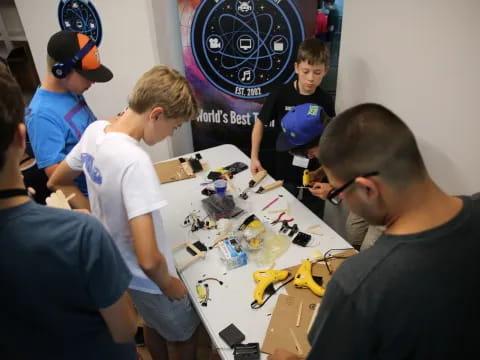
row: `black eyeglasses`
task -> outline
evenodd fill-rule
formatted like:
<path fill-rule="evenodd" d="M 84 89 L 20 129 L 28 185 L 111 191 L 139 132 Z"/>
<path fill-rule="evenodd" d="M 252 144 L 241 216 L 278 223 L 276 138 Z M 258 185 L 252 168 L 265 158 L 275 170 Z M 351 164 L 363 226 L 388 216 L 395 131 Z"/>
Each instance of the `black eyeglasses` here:
<path fill-rule="evenodd" d="M 353 184 L 358 177 L 367 177 L 379 175 L 379 171 L 374 171 L 376 172 L 371 172 L 361 175 L 359 175 L 355 177 L 337 189 L 331 189 L 327 196 L 327 200 L 331 202 L 332 204 L 337 205 L 341 203 L 343 198 L 341 197 L 341 193 L 348 187 Z"/>

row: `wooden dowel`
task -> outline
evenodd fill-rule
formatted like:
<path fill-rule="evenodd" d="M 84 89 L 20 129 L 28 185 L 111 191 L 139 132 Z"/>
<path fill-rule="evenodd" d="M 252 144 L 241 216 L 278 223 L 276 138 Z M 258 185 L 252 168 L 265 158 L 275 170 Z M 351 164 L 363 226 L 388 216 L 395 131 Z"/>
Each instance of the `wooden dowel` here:
<path fill-rule="evenodd" d="M 312 327 L 316 317 L 317 316 L 320 305 L 320 303 L 318 303 L 315 305 L 315 309 L 310 322 L 309 326 L 307 330 L 307 336 L 310 331 Z"/>
<path fill-rule="evenodd" d="M 292 328 L 289 328 L 289 330 L 294 341 L 295 345 L 297 349 L 298 355 L 303 355 L 303 352 L 297 337 L 296 336 Z"/>
<path fill-rule="evenodd" d="M 299 305 L 298 314 L 297 313 L 296 327 L 299 327 L 300 325 L 301 316 L 303 307 L 303 301 L 301 301 Z"/>

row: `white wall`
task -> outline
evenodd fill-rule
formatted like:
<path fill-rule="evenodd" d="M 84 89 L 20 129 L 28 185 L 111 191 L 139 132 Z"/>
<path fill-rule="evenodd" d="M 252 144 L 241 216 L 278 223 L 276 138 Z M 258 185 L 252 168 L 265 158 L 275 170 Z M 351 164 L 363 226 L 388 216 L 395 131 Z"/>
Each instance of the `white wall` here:
<path fill-rule="evenodd" d="M 448 192 L 456 194 L 469 194 L 480 190 L 480 99 L 480 0 L 409 0 L 397 1 L 375 0 L 345 0 L 337 93 L 337 113 L 352 105 L 369 101 L 378 102 L 392 109 L 410 126 L 416 135 L 428 168 L 435 180 Z"/>
<path fill-rule="evenodd" d="M 129 93 L 138 78 L 153 65 L 161 63 L 167 64 L 183 72 L 184 71 L 179 34 L 178 14 L 175 0 L 94 0 L 93 2 L 101 18 L 103 29 L 103 39 L 100 45 L 100 60 L 113 71 L 114 77 L 112 81 L 102 84 L 95 84 L 84 96 L 97 117 L 106 118 L 121 111 L 126 105 Z M 39 1 L 23 0 L 15 0 L 40 78 L 43 78 L 46 68 L 46 46 L 50 36 L 59 29 L 57 17 L 58 0 Z M 159 161 L 181 153 L 193 151 L 190 126 L 183 127 L 174 138 L 174 144 L 168 139 L 152 147 L 145 147 L 154 161 Z"/>
<path fill-rule="evenodd" d="M 154 26 L 159 57 L 158 61 L 173 67 L 185 74 L 183 58 L 180 27 L 180 23 L 178 13 L 177 0 L 152 0 Z M 186 153 L 193 152 L 193 144 L 190 122 L 175 131 L 172 141 L 173 155 L 178 156 Z"/>

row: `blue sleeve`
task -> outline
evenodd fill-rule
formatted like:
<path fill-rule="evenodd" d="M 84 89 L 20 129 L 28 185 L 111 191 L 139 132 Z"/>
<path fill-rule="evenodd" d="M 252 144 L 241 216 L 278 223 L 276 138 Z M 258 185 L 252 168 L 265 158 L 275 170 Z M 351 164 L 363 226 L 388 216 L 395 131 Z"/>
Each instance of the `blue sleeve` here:
<path fill-rule="evenodd" d="M 89 216 L 88 220 L 90 223 L 82 237 L 81 260 L 85 278 L 85 287 L 92 302 L 97 309 L 105 308 L 114 304 L 123 294 L 127 289 L 130 283 L 132 276 L 129 270 L 111 237 L 99 222 L 94 218 L 87 215 L 78 214 L 81 216 Z"/>
<path fill-rule="evenodd" d="M 347 360 L 370 359 L 375 358 L 374 351 L 378 347 L 376 334 L 375 330 L 370 321 L 358 309 L 351 295 L 346 294 L 342 287 L 335 279 L 335 275 L 329 282 L 318 313 L 308 337 L 312 347 L 307 360 L 319 359 L 326 360 Z"/>
<path fill-rule="evenodd" d="M 67 134 L 64 125 L 58 122 L 58 120 L 44 112 L 38 112 L 40 113 L 30 115 L 27 119 L 27 129 L 32 148 L 39 168 L 41 169 L 61 162 L 67 154 L 66 151 L 66 138 Z"/>

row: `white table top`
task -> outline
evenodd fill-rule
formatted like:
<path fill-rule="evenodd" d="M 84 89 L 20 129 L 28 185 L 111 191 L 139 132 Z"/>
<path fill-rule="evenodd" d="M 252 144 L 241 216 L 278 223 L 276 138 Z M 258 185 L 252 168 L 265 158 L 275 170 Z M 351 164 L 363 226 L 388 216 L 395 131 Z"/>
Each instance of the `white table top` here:
<path fill-rule="evenodd" d="M 245 266 L 228 271 L 220 258 L 218 249 L 208 250 L 206 259 L 198 260 L 180 273 L 199 314 L 214 343 L 223 359 L 233 359 L 233 352 L 217 333 L 233 322 L 245 335 L 245 343 L 256 342 L 262 344 L 278 295 L 274 295 L 262 308 L 253 311 L 250 307 L 256 283 L 253 278 L 254 271 L 266 269 L 251 261 Z M 285 189 L 281 187 L 264 194 L 249 193 L 249 197 L 246 201 L 235 197 L 235 203 L 246 211 L 232 220 L 236 223 L 253 213 L 259 218 L 269 223 L 277 217 L 279 213 L 268 213 L 274 210 L 285 209 L 288 201 L 291 211 L 291 216 L 296 219 L 289 224 L 297 223 L 301 232 L 311 226 L 320 224 L 315 230 L 323 235 L 312 235 L 310 246 L 305 248 L 291 244 L 286 253 L 276 259 L 275 269 L 281 269 L 301 263 L 303 259 L 312 257 L 315 248 L 323 253 L 332 248 L 350 248 L 350 245 Z M 192 210 L 199 210 L 202 217 L 206 214 L 201 205 L 201 199 L 206 197 L 200 193 L 203 188 L 200 184 L 206 181 L 207 172 L 196 173 L 196 178 L 161 185 L 169 204 L 162 213 L 169 241 L 172 245 L 187 240 L 194 242 L 200 239 L 207 247 L 212 244 L 217 235 L 217 230 L 201 230 L 191 233 L 182 225 L 185 218 Z M 250 159 L 233 145 L 222 145 L 199 152 L 207 162 L 211 170 L 226 166 L 238 161 L 250 165 Z M 211 300 L 206 308 L 200 305 L 196 291 L 197 281 L 205 277 L 215 277 L 224 282 L 223 287 L 214 281 L 208 281 Z M 246 188 L 251 177 L 250 168 L 233 176 L 234 185 L 241 191 Z M 183 248 L 174 252 L 176 262 L 180 264 L 191 257 Z M 265 211 L 260 210 L 278 195 L 284 196 Z M 259 185 L 267 185 L 275 181 L 268 175 Z M 276 231 L 280 230 L 280 224 L 270 228 Z M 285 293 L 283 288 L 278 293 Z M 183 156 L 190 158 L 191 154 Z"/>

